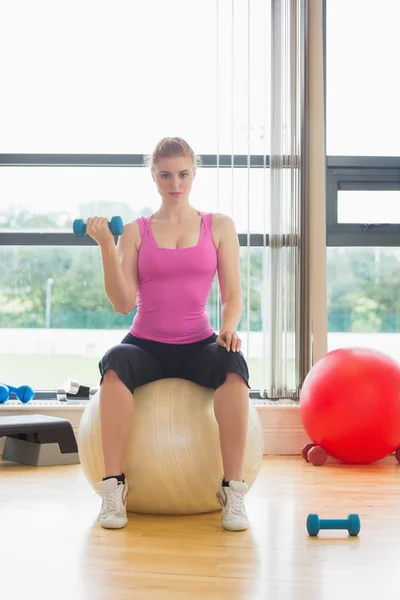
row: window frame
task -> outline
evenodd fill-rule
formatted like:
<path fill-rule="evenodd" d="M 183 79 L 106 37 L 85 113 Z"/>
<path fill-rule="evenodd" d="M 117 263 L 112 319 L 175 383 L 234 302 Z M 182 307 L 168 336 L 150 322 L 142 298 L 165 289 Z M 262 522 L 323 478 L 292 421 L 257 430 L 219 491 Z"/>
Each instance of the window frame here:
<path fill-rule="evenodd" d="M 358 246 L 362 247 L 387 246 L 400 246 L 400 224 L 370 223 L 338 223 L 338 195 L 341 190 L 371 191 L 375 190 L 386 191 L 400 190 L 400 157 L 359 157 L 327 156 L 326 205 L 326 216 L 327 246 Z"/>

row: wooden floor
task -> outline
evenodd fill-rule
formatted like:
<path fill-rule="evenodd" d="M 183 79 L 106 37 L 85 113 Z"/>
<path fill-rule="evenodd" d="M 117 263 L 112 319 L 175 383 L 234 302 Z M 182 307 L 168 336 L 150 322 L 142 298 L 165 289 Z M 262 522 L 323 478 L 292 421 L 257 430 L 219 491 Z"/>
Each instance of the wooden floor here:
<path fill-rule="evenodd" d="M 400 467 L 393 456 L 378 464 L 360 467 L 329 464 L 315 468 L 296 457 L 265 457 L 259 477 L 246 498 L 251 527 L 246 532 L 232 533 L 221 530 L 219 513 L 185 517 L 160 517 L 131 515 L 128 527 L 119 531 L 105 531 L 96 522 L 100 502 L 86 482 L 79 466 L 35 468 L 0 462 L 0 598 L 40 600 L 121 600 L 128 599 L 154 600 L 206 599 L 225 600 L 328 600 L 335 599 L 392 600 L 400 598 L 400 484 Z M 308 537 L 305 527 L 306 516 L 314 511 L 322 517 L 342 518 L 354 511 L 360 515 L 362 529 L 358 538 L 350 538 L 343 532 L 324 532 L 317 538 Z"/>

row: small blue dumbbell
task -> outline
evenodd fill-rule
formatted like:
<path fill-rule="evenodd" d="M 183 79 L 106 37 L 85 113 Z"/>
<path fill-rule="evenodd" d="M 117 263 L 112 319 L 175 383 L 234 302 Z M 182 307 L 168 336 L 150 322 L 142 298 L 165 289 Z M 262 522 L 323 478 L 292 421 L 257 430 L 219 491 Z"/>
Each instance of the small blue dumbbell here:
<path fill-rule="evenodd" d="M 122 218 L 119 216 L 114 216 L 108 223 L 110 229 L 114 236 L 118 236 L 122 235 L 124 229 L 123 224 Z M 81 219 L 76 219 L 73 223 L 73 230 L 75 237 L 82 238 L 86 235 L 86 223 Z"/>
<path fill-rule="evenodd" d="M 10 395 L 10 391 L 8 387 L 2 384 L 0 384 L 0 404 L 1 404 L 7 401 Z"/>
<path fill-rule="evenodd" d="M 320 530 L 332 530 L 341 529 L 348 530 L 349 536 L 357 536 L 360 531 L 360 520 L 358 514 L 350 514 L 347 519 L 319 519 L 318 514 L 309 514 L 306 523 L 308 534 L 311 536 L 317 536 Z"/>
<path fill-rule="evenodd" d="M 8 400 L 10 393 L 14 393 L 19 400 L 24 403 L 28 402 L 34 398 L 35 394 L 34 390 L 29 386 L 24 385 L 17 388 L 13 386 L 9 385 L 0 384 L 0 403 L 4 403 Z"/>

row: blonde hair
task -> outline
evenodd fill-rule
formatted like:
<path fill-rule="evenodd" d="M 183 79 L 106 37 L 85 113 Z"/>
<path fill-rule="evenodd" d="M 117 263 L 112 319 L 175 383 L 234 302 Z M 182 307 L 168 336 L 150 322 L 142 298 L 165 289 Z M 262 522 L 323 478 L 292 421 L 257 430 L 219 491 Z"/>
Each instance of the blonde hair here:
<path fill-rule="evenodd" d="M 200 157 L 196 155 L 188 143 L 180 137 L 165 137 L 158 142 L 152 154 L 145 156 L 144 163 L 147 166 L 152 170 L 154 169 L 158 160 L 164 158 L 168 158 L 182 156 L 191 158 L 195 167 L 200 167 L 202 163 Z"/>

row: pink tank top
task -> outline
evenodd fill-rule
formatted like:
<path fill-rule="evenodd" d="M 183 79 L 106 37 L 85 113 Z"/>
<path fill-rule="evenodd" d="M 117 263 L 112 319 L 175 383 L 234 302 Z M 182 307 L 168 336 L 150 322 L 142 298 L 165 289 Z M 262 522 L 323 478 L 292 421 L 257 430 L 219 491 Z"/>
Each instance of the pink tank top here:
<path fill-rule="evenodd" d="M 159 248 L 150 227 L 151 217 L 141 217 L 137 220 L 140 228 L 141 242 L 138 258 L 137 313 L 134 318 L 130 330 L 131 334 L 138 337 L 164 343 L 177 344 L 191 343 L 205 339 L 214 333 L 206 309 L 208 299 L 217 267 L 217 251 L 212 238 L 212 214 L 200 213 L 202 218 L 200 236 L 196 246 L 179 249 Z"/>

